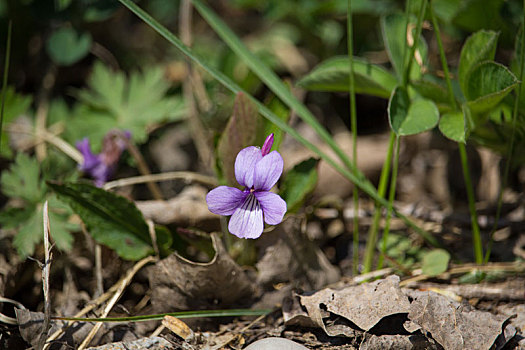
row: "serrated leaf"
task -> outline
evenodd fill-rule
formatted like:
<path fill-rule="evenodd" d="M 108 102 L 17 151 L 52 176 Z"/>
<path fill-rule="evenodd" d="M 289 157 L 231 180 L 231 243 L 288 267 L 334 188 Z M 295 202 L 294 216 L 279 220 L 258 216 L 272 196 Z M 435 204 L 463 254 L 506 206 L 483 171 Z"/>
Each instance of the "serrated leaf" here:
<path fill-rule="evenodd" d="M 439 112 L 437 106 L 431 101 L 427 99 L 418 99 L 411 102 L 406 90 L 401 87 L 397 87 L 394 91 L 389 102 L 388 108 L 389 120 L 392 129 L 396 134 L 401 136 L 417 134 L 430 129 L 436 126 L 439 120 Z"/>
<path fill-rule="evenodd" d="M 49 38 L 46 45 L 47 53 L 54 62 L 59 65 L 69 66 L 79 61 L 87 55 L 92 45 L 92 39 L 90 33 L 88 32 L 77 33 L 77 31 L 70 27 L 62 27 L 54 32 Z"/>
<path fill-rule="evenodd" d="M 467 83 L 467 77 L 472 69 L 481 62 L 493 60 L 495 55 L 497 44 L 499 34 L 493 31 L 481 30 L 471 35 L 465 42 L 461 51 L 458 72 L 458 77 L 462 90 L 466 95 Z"/>
<path fill-rule="evenodd" d="M 42 230 L 42 221 L 41 210 L 37 209 L 31 211 L 31 214 L 29 218 L 18 226 L 18 231 L 13 240 L 13 244 L 17 251 L 20 257 L 25 258 L 33 254 L 35 246 L 41 241 L 43 237 Z"/>
<path fill-rule="evenodd" d="M 405 65 L 404 59 L 405 49 L 405 43 L 407 36 L 407 20 L 405 15 L 396 13 L 381 18 L 381 25 L 383 41 L 387 52 L 399 82 L 401 82 L 404 73 Z M 422 37 L 420 37 L 417 49 L 423 63 L 426 62 L 428 49 L 426 43 Z M 421 75 L 421 67 L 415 61 L 411 68 L 410 79 L 418 80 Z M 411 16 L 408 24 L 415 23 L 415 19 Z M 407 46 L 407 53 L 409 49 Z"/>
<path fill-rule="evenodd" d="M 45 189 L 40 177 L 40 170 L 38 162 L 36 159 L 30 157 L 23 153 L 19 153 L 16 157 L 14 162 L 10 167 L 9 171 L 3 172 L 0 181 L 2 191 L 6 196 L 23 199 L 30 203 L 37 203 L 41 201 L 45 193 Z"/>
<path fill-rule="evenodd" d="M 89 89 L 77 91 L 77 96 L 84 106 L 77 107 L 76 111 L 79 115 L 74 114 L 71 123 L 67 123 L 67 132 L 76 134 L 75 128 L 87 123 L 83 128 L 87 133 L 81 137 L 91 134 L 105 134 L 112 129 L 130 130 L 134 142 L 141 143 L 146 141 L 149 127 L 161 122 L 179 120 L 185 116 L 186 110 L 183 102 L 180 96 L 166 96 L 171 84 L 164 78 L 163 70 L 159 67 L 144 68 L 141 72 L 131 72 L 128 78 L 123 72 L 115 72 L 98 61 L 94 66 L 93 71 L 88 81 Z M 97 115 L 102 124 L 98 126 L 95 122 L 90 122 L 90 115 Z"/>
<path fill-rule="evenodd" d="M 318 178 L 317 167 L 320 159 L 310 158 L 296 165 L 290 170 L 286 174 L 281 186 L 280 194 L 287 204 L 287 211 L 292 212 L 297 211 L 308 194 L 309 195 L 315 188 Z"/>
<path fill-rule="evenodd" d="M 461 142 L 465 143 L 466 141 L 467 128 L 466 127 L 466 120 L 463 112 L 459 111 L 456 111 L 443 114 L 439 122 L 439 128 L 443 135 L 452 140 L 457 142 Z"/>
<path fill-rule="evenodd" d="M 318 65 L 307 75 L 298 81 L 297 85 L 308 90 L 319 91 L 349 92 L 349 66 L 347 57 L 336 57 L 326 60 Z M 355 57 L 353 62 L 354 74 L 354 85 L 356 93 L 376 96 L 384 98 L 388 98 L 397 84 L 396 78 L 389 72 L 380 66 L 369 63 L 364 60 Z"/>
<path fill-rule="evenodd" d="M 442 249 L 435 249 L 423 255 L 422 268 L 423 274 L 430 276 L 435 276 L 440 274 L 446 271 L 448 267 L 448 265 L 450 258 L 450 254 L 446 251 Z"/>
<path fill-rule="evenodd" d="M 217 147 L 217 158 L 224 180 L 231 186 L 236 186 L 237 182 L 235 178 L 234 169 L 234 165 L 237 154 L 244 148 L 249 146 L 254 145 L 257 136 L 257 132 L 262 124 L 261 118 L 259 117 L 257 109 L 253 102 L 243 93 L 238 93 L 235 100 L 233 112 L 223 133 L 222 134 Z"/>
<path fill-rule="evenodd" d="M 37 204 L 26 204 L 24 208 L 10 208 L 0 213 L 0 223 L 4 228 L 13 229 L 17 231 L 13 240 L 13 244 L 21 258 L 26 258 L 34 253 L 35 246 L 42 241 L 43 233 L 43 214 L 41 202 Z M 51 236 L 57 247 L 64 251 L 70 250 L 73 242 L 73 237 L 70 233 L 79 229 L 78 224 L 70 223 L 68 220 L 72 213 L 69 208 L 65 208 L 55 201 L 49 206 L 49 215 L 51 231 Z"/>
<path fill-rule="evenodd" d="M 482 62 L 472 68 L 467 77 L 466 89 L 464 92 L 470 108 L 473 113 L 484 113 L 495 107 L 505 96 L 511 92 L 513 88 L 517 86 L 518 82 L 517 78 L 503 65 L 493 62 Z"/>
<path fill-rule="evenodd" d="M 124 259 L 137 260 L 153 252 L 149 231 L 148 227 L 141 213 L 132 202 L 125 198 L 88 184 L 78 183 L 70 183 L 60 184 L 48 182 L 48 185 L 56 192 L 58 197 L 70 206 L 76 214 L 80 216 L 90 233 L 96 241 L 113 249 Z"/>
<path fill-rule="evenodd" d="M 12 153 L 9 147 L 9 135 L 6 130 L 6 126 L 16 118 L 20 116 L 26 112 L 29 108 L 32 101 L 31 97 L 16 93 L 14 87 L 8 86 L 6 90 L 4 105 L 3 125 L 1 125 L 2 132 L 1 139 L 0 150 L 0 154 L 6 157 L 11 157 Z M 2 96 L 3 92 L 0 88 L 0 96 Z"/>

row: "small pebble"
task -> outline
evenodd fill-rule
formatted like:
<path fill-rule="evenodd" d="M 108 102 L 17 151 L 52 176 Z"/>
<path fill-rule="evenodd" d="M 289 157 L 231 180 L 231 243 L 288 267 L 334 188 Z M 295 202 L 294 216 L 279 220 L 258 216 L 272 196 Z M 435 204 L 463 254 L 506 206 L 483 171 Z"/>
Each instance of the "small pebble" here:
<path fill-rule="evenodd" d="M 302 345 L 288 339 L 275 337 L 270 337 L 272 338 L 267 338 L 259 340 L 249 345 L 245 350 L 273 350 L 277 349 L 284 350 L 307 350 L 309 349 Z"/>

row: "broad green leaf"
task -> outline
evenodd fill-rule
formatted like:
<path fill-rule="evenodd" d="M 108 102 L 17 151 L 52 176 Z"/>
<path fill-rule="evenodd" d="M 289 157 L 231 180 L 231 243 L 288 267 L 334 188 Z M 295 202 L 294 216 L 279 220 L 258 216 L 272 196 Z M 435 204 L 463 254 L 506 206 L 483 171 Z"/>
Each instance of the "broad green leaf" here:
<path fill-rule="evenodd" d="M 447 23 L 451 21 L 456 14 L 459 9 L 461 0 L 433 0 L 432 3 L 433 10 L 437 17 Z"/>
<path fill-rule="evenodd" d="M 450 101 L 448 92 L 445 87 L 435 82 L 423 79 L 419 80 L 413 81 L 410 84 L 417 92 L 420 95 L 425 98 L 433 101 L 437 104 L 449 104 L 449 100 Z"/>
<path fill-rule="evenodd" d="M 435 276 L 440 274 L 446 271 L 448 267 L 448 265 L 450 258 L 450 254 L 446 251 L 442 249 L 435 249 L 423 255 L 422 268 L 423 274 L 430 276 Z"/>
<path fill-rule="evenodd" d="M 473 113 L 483 113 L 488 111 L 497 105 L 518 83 L 516 77 L 503 65 L 493 62 L 482 62 L 473 68 L 467 77 L 465 96 L 469 102 L 469 106 Z"/>
<path fill-rule="evenodd" d="M 217 148 L 217 160 L 224 179 L 229 186 L 236 186 L 237 182 L 235 178 L 234 169 L 234 165 L 237 155 L 243 148 L 254 145 L 256 138 L 258 129 L 261 128 L 262 122 L 256 107 L 250 99 L 248 99 L 244 93 L 239 93 L 236 97 L 232 114 L 226 127 L 220 138 Z"/>
<path fill-rule="evenodd" d="M 166 121 L 180 120 L 185 116 L 186 110 L 180 96 L 166 96 L 171 84 L 164 78 L 163 70 L 159 67 L 144 68 L 141 72 L 131 72 L 128 78 L 123 72 L 115 72 L 101 63 L 96 62 L 88 82 L 89 88 L 78 91 L 76 95 L 83 104 L 74 109 L 73 117 L 67 124 L 67 133 L 78 134 L 78 128 L 84 129 L 84 136 L 95 134 L 103 135 L 113 128 L 130 131 L 135 142 L 142 143 L 146 141 L 148 134 L 148 127 Z M 96 114 L 98 120 L 94 122 L 90 119 Z"/>
<path fill-rule="evenodd" d="M 505 0 L 461 0 L 460 5 L 453 19 L 453 24 L 470 32 L 475 32 L 481 29 L 489 29 L 497 31 L 500 31 L 505 28 L 505 23 L 501 16 L 501 8 Z"/>
<path fill-rule="evenodd" d="M 69 183 L 61 184 L 48 182 L 48 185 L 56 192 L 58 197 L 70 206 L 76 214 L 80 216 L 90 233 L 96 241 L 113 249 L 124 259 L 133 260 L 138 260 L 154 252 L 153 251 L 148 227 L 141 213 L 132 202 L 125 198 L 88 184 L 78 183 Z"/>
<path fill-rule="evenodd" d="M 309 90 L 318 91 L 329 91 L 348 92 L 349 88 L 349 66 L 347 57 L 336 57 L 327 60 L 321 63 L 317 66 L 307 75 L 298 81 L 297 85 Z M 384 98 L 388 98 L 397 84 L 396 78 L 389 72 L 380 66 L 371 64 L 359 58 L 354 58 L 354 84 L 356 93 L 376 96 Z"/>
<path fill-rule="evenodd" d="M 19 153 L 16 157 L 15 162 L 11 165 L 10 170 L 2 173 L 0 181 L 2 193 L 10 197 L 23 199 L 30 203 L 38 203 L 42 200 L 45 193 L 44 185 L 42 183 L 40 179 L 40 170 L 38 161 L 34 158 L 32 158 L 23 153 Z"/>
<path fill-rule="evenodd" d="M 463 112 L 459 111 L 456 111 L 443 114 L 439 122 L 439 128 L 443 135 L 452 140 L 457 142 L 461 142 L 465 143 L 466 141 L 467 130 L 465 117 Z"/>
<path fill-rule="evenodd" d="M 89 32 L 78 33 L 72 27 L 62 27 L 54 32 L 50 37 L 46 45 L 47 53 L 54 62 L 59 65 L 69 66 L 77 62 L 86 56 L 90 49 L 92 44 L 92 39 Z"/>
<path fill-rule="evenodd" d="M 485 61 L 489 61 L 494 59 L 499 34 L 493 31 L 481 30 L 471 35 L 466 41 L 462 48 L 460 58 L 458 73 L 458 78 L 463 92 L 466 93 L 467 85 L 467 77 L 472 69 L 481 62 Z"/>
<path fill-rule="evenodd" d="M 0 154 L 7 157 L 11 157 L 12 153 L 9 147 L 9 141 L 8 134 L 6 131 L 6 126 L 15 119 L 20 116 L 24 114 L 29 108 L 33 99 L 29 96 L 27 96 L 16 93 L 14 88 L 9 86 L 6 90 L 4 105 L 4 112 L 2 130 L 0 149 L 1 153 Z M 4 93 L 0 89 L 0 97 Z"/>
<path fill-rule="evenodd" d="M 314 191 L 318 179 L 317 166 L 320 159 L 310 158 L 298 164 L 286 173 L 281 187 L 280 194 L 287 203 L 287 211 L 292 212 L 297 211 L 308 194 Z"/>
<path fill-rule="evenodd" d="M 404 62 L 405 52 L 405 44 L 407 36 L 407 21 L 405 15 L 396 13 L 381 18 L 381 23 L 382 35 L 385 47 L 399 82 L 401 83 L 406 63 Z M 427 45 L 423 38 L 420 38 L 417 48 L 416 54 L 418 54 L 422 61 L 421 63 L 425 64 L 427 59 Z M 419 79 L 421 75 L 421 68 L 418 62 L 414 62 L 412 65 L 410 75 L 410 79 Z M 411 16 L 409 22 L 409 27 L 416 22 L 415 18 Z M 407 57 L 409 52 L 409 47 L 407 48 Z"/>
<path fill-rule="evenodd" d="M 439 112 L 436 105 L 431 101 L 427 99 L 417 99 L 411 102 L 407 92 L 401 87 L 397 87 L 392 94 L 388 107 L 389 119 L 392 130 L 398 135 L 403 136 L 416 134 L 431 129 L 436 126 L 439 120 Z"/>

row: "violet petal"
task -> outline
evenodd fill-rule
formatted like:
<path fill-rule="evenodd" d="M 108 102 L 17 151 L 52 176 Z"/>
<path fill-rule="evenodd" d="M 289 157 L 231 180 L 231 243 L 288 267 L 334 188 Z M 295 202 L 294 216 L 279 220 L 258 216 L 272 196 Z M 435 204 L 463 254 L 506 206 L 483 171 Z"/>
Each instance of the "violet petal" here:
<path fill-rule="evenodd" d="M 258 201 L 254 195 L 250 192 L 241 207 L 237 208 L 231 217 L 228 228 L 230 232 L 240 238 L 247 238 L 254 239 L 259 237 L 262 233 L 264 224 L 263 223 L 263 211 Z"/>
<path fill-rule="evenodd" d="M 285 201 L 278 195 L 274 193 L 267 191 L 260 192 L 256 192 L 254 193 L 256 197 L 260 204 L 264 214 L 264 220 L 267 224 L 274 225 L 281 223 L 287 209 L 287 205 Z"/>
<path fill-rule="evenodd" d="M 207 195 L 206 198 L 209 210 L 213 213 L 220 215 L 232 215 L 238 207 L 240 207 L 244 201 L 246 196 L 246 193 L 236 188 L 225 186 L 220 186 L 210 191 Z"/>
<path fill-rule="evenodd" d="M 85 172 L 89 171 L 97 166 L 100 162 L 98 155 L 93 154 L 91 150 L 89 139 L 87 137 L 76 143 L 77 148 L 83 156 L 83 163 L 79 167 L 80 170 Z"/>
<path fill-rule="evenodd" d="M 246 148 L 245 148 L 239 152 L 236 158 L 235 165 L 235 176 L 240 185 L 250 188 L 253 186 L 253 182 L 254 172 L 255 166 L 262 157 L 261 151 L 257 147 L 251 146 Z"/>
<path fill-rule="evenodd" d="M 267 155 L 260 160 L 255 166 L 253 185 L 256 190 L 263 190 L 267 191 L 271 189 L 276 183 L 281 175 L 283 170 L 283 160 L 278 151 L 273 151 Z"/>
<path fill-rule="evenodd" d="M 262 155 L 263 157 L 267 155 L 270 151 L 272 147 L 274 140 L 274 135 L 272 132 L 266 139 L 261 149 Z"/>

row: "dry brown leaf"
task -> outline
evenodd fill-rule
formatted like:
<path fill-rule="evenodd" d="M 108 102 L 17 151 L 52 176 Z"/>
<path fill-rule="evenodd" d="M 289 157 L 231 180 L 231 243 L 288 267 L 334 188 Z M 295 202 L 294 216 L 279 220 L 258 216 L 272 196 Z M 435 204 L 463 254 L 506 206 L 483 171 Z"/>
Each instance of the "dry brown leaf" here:
<path fill-rule="evenodd" d="M 175 253 L 160 261 L 148 270 L 150 285 L 152 291 L 151 302 L 155 312 L 168 312 L 176 310 L 192 310 L 212 308 L 221 308 L 233 305 L 237 306 L 244 304 L 254 296 L 255 292 L 254 288 L 255 284 L 243 270 L 240 266 L 236 264 L 228 254 L 217 236 L 212 234 L 213 245 L 216 253 L 212 260 L 207 263 L 197 263 L 188 260 Z"/>
<path fill-rule="evenodd" d="M 432 336 L 445 350 L 474 349 L 482 350 L 491 348 L 504 329 L 509 317 L 500 316 L 496 316 L 490 313 L 471 309 L 469 305 L 465 305 L 454 302 L 439 294 L 432 292 L 423 292 L 418 295 L 412 303 L 410 308 L 409 319 L 421 326 L 424 331 L 430 332 Z"/>
<path fill-rule="evenodd" d="M 291 217 L 276 228 L 274 232 L 279 238 L 277 242 L 267 248 L 264 255 L 256 265 L 258 272 L 257 280 L 259 284 L 268 285 L 286 282 L 291 282 L 306 289 L 313 290 L 318 289 L 328 284 L 336 282 L 340 279 L 340 274 L 339 269 L 331 264 L 318 246 L 311 241 L 304 235 L 300 233 L 301 220 L 295 217 Z"/>
<path fill-rule="evenodd" d="M 165 315 L 162 321 L 162 325 L 169 329 L 175 334 L 184 340 L 187 341 L 193 338 L 194 334 L 190 327 L 185 323 L 181 320 L 173 316 Z"/>

